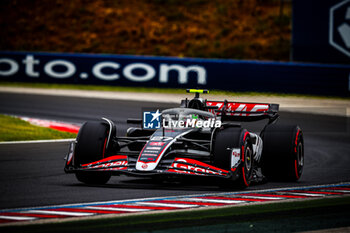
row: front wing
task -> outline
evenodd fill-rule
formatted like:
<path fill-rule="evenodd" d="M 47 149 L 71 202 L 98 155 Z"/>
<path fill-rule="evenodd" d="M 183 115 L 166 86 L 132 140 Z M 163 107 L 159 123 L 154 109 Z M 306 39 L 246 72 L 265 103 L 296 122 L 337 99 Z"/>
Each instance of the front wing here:
<path fill-rule="evenodd" d="M 123 155 L 119 155 L 115 155 L 93 162 L 87 164 L 83 164 L 77 167 L 72 165 L 71 161 L 67 159 L 65 170 L 66 173 L 74 173 L 78 171 L 107 171 L 111 172 L 115 174 L 124 174 L 145 176 L 160 175 L 160 174 L 167 175 L 186 175 L 209 176 L 220 177 L 224 178 L 228 178 L 232 177 L 232 172 L 210 165 L 200 161 L 188 158 L 183 158 L 179 157 L 172 160 L 166 165 L 162 165 L 155 169 L 151 171 L 140 171 L 135 168 L 136 159 Z"/>

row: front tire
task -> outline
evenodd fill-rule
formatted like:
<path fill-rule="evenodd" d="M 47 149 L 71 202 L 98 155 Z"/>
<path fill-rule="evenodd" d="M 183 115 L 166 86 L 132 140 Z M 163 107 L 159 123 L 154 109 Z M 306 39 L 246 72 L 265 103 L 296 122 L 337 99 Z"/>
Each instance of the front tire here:
<path fill-rule="evenodd" d="M 79 131 L 77 138 L 77 143 L 75 148 L 74 161 L 75 166 L 79 169 L 80 165 L 96 161 L 107 157 L 108 151 L 106 151 L 106 145 L 108 134 L 108 129 L 106 125 L 101 122 L 86 122 Z M 79 171 L 75 173 L 77 179 L 81 182 L 88 184 L 103 184 L 107 183 L 111 176 L 111 172 L 99 171 Z"/>
<path fill-rule="evenodd" d="M 230 171 L 238 175 L 237 179 L 233 178 L 234 180 L 225 183 L 225 185 L 236 185 L 239 187 L 244 188 L 249 186 L 251 182 L 252 178 L 254 162 L 253 157 L 253 151 L 251 142 L 249 134 L 247 130 L 237 127 L 228 127 L 230 128 L 219 129 L 215 136 L 215 141 L 213 144 L 214 166 Z M 235 148 L 240 148 L 240 156 L 241 164 L 236 168 L 234 168 L 238 170 L 231 170 L 231 163 L 232 149 Z"/>

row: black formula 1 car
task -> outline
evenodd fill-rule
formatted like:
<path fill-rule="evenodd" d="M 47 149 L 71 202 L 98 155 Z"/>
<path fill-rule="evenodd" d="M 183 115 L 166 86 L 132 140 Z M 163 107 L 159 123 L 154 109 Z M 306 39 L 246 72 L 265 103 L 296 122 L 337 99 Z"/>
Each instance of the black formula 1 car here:
<path fill-rule="evenodd" d="M 177 176 L 217 177 L 226 184 L 234 183 L 239 186 L 246 187 L 253 182 L 260 182 L 269 178 L 287 181 L 295 181 L 299 179 L 303 171 L 304 159 L 304 152 L 303 133 L 297 125 L 281 125 L 277 124 L 279 104 L 251 103 L 242 103 L 225 101 L 211 101 L 200 98 L 199 93 L 208 93 L 207 90 L 192 89 L 187 91 L 195 94 L 195 98 L 182 100 L 180 107 L 155 112 L 151 120 L 159 120 L 160 126 L 156 129 L 147 129 L 140 119 L 128 119 L 129 123 L 141 123 L 141 128 L 128 128 L 126 136 L 122 137 L 117 136 L 117 127 L 111 120 L 104 118 L 100 121 L 84 123 L 77 136 L 76 141 L 72 142 L 67 156 L 64 171 L 68 173 L 75 173 L 77 180 L 87 184 L 104 184 L 110 179 L 111 175 L 120 175 L 161 177 L 165 178 Z M 264 120 L 265 118 L 267 122 L 259 133 L 249 131 L 242 127 L 240 123 Z"/>

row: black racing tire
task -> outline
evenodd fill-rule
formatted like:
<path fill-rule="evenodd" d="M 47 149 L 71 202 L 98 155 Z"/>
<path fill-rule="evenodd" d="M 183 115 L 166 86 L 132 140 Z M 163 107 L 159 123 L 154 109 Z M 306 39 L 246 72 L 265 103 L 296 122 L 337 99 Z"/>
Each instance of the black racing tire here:
<path fill-rule="evenodd" d="M 302 174 L 304 165 L 304 140 L 302 131 L 299 126 L 293 125 L 281 125 L 275 124 L 267 126 L 262 135 L 263 145 L 263 150 L 261 160 L 262 172 L 269 180 L 288 181 L 295 181 L 299 180 Z"/>
<path fill-rule="evenodd" d="M 96 161 L 107 157 L 108 151 L 106 151 L 106 145 L 108 134 L 108 127 L 101 122 L 85 122 L 79 131 L 77 138 L 77 143 L 75 148 L 74 161 L 74 165 L 79 169 L 80 165 Z M 79 171 L 75 173 L 77 179 L 81 182 L 88 184 L 104 184 L 108 182 L 111 176 L 111 172 L 99 171 Z"/>
<path fill-rule="evenodd" d="M 213 148 L 212 152 L 214 157 L 213 158 L 214 166 L 223 169 L 230 171 L 231 169 L 231 156 L 232 151 L 226 148 L 240 148 L 241 162 L 240 166 L 235 169 L 238 169 L 238 179 L 225 182 L 224 183 L 225 186 L 230 185 L 235 185 L 244 188 L 249 186 L 251 182 L 252 178 L 253 168 L 253 157 L 252 145 L 250 141 L 250 137 L 248 131 L 239 127 L 228 127 L 230 128 L 218 129 L 215 135 L 215 140 L 213 144 Z"/>

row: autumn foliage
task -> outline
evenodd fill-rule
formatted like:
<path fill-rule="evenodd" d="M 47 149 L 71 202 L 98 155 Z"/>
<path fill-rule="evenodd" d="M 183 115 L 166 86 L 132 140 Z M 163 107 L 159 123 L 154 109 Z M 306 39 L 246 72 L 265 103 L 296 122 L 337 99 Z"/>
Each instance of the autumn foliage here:
<path fill-rule="evenodd" d="M 148 55 L 190 57 L 248 59 L 281 60 L 289 60 L 291 29 L 291 8 L 290 3 L 284 3 L 282 10 L 280 0 L 189 0 L 185 1 L 175 0 L 112 0 L 105 1 L 92 0 L 0 0 L 0 50 L 71 52 Z"/>

